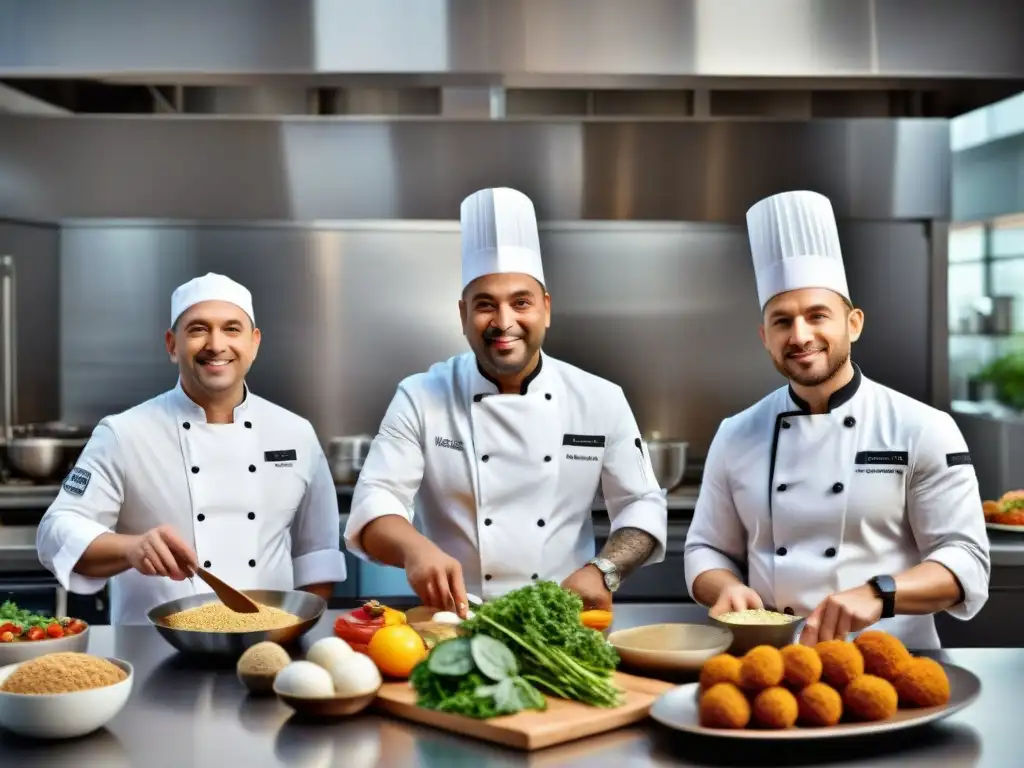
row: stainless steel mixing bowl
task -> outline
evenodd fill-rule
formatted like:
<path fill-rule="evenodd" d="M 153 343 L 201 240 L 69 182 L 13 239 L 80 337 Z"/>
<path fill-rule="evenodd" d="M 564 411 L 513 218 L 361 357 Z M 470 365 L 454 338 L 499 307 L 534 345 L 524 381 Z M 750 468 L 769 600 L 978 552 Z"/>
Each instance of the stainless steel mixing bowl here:
<path fill-rule="evenodd" d="M 217 597 L 212 592 L 184 597 L 159 605 L 148 612 L 149 621 L 166 641 L 179 651 L 186 654 L 219 657 L 236 660 L 250 647 L 260 642 L 269 641 L 284 645 L 294 642 L 315 626 L 322 616 L 327 607 L 326 601 L 317 595 L 302 591 L 258 590 L 242 590 L 244 594 L 262 605 L 281 609 L 299 617 L 300 623 L 286 628 L 252 632 L 211 632 L 175 629 L 166 626 L 162 620 L 169 615 L 216 601 Z"/>
<path fill-rule="evenodd" d="M 660 486 L 669 493 L 681 485 L 686 471 L 688 442 L 674 440 L 652 439 L 646 443 L 652 466 Z"/>

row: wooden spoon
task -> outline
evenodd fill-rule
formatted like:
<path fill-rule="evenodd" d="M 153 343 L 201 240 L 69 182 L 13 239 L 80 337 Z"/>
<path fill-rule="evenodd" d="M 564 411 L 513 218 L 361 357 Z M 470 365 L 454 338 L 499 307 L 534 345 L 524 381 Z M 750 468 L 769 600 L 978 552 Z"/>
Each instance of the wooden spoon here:
<path fill-rule="evenodd" d="M 259 613 L 259 606 L 250 598 L 227 584 L 200 566 L 195 573 L 207 584 L 208 584 L 223 604 L 233 611 L 240 613 Z"/>

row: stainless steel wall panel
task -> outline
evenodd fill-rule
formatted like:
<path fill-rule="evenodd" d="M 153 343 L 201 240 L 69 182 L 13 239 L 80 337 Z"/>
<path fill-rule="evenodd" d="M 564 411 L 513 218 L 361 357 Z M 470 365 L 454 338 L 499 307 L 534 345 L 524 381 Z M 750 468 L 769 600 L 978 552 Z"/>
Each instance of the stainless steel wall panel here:
<path fill-rule="evenodd" d="M 559 77 L 577 75 L 764 76 L 827 77 L 1019 77 L 1024 75 L 1024 55 L 1017 36 L 1024 25 L 1024 7 L 1015 2 L 896 0 L 791 0 L 769 3 L 758 0 L 367 0 L 182 0 L 172 3 L 137 0 L 100 0 L 71 4 L 57 0 L 0 0 L 0 75 L 112 76 L 141 73 L 179 81 L 195 76 L 284 73 L 378 73 L 476 75 L 535 74 L 557 84 Z"/>
<path fill-rule="evenodd" d="M 323 440 L 335 434 L 374 433 L 400 379 L 468 348 L 462 335 L 457 307 L 460 269 L 458 225 L 454 222 L 313 223 L 307 226 L 235 226 L 132 222 L 67 224 L 61 238 L 62 411 L 65 419 L 86 422 L 123 409 L 173 386 L 176 372 L 162 347 L 170 294 L 179 283 L 209 270 L 225 273 L 251 287 L 264 340 L 250 378 L 254 391 L 311 419 Z M 703 223 L 555 222 L 542 226 L 542 244 L 553 303 L 552 326 L 546 347 L 551 354 L 619 383 L 626 391 L 643 430 L 688 439 L 696 456 L 704 453 L 721 419 L 750 405 L 782 382 L 757 337 L 759 317 L 746 233 L 742 227 Z M 866 333 L 854 350 L 867 375 L 927 401 L 931 388 L 927 346 L 929 246 L 922 223 L 843 222 L 840 226 L 851 290 L 868 315 Z"/>
<path fill-rule="evenodd" d="M 0 117 L 0 210 L 25 218 L 161 218 L 202 220 L 451 219 L 465 196 L 484 186 L 514 186 L 531 196 L 544 220 L 651 220 L 742 222 L 747 208 L 765 195 L 791 188 L 811 188 L 830 196 L 840 217 L 867 219 L 949 219 L 949 122 L 933 119 L 697 122 L 665 121 L 355 121 L 331 119 L 90 118 Z"/>

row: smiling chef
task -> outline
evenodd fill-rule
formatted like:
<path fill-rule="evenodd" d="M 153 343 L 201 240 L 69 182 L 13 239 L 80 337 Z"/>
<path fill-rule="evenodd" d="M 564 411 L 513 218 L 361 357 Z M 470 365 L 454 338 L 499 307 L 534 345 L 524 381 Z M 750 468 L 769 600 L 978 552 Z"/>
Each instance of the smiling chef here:
<path fill-rule="evenodd" d="M 199 564 L 237 589 L 301 589 L 329 598 L 335 583 L 346 579 L 336 488 L 313 426 L 306 420 L 253 394 L 243 381 L 258 351 L 261 335 L 255 324 L 251 292 L 227 277 L 209 273 L 178 287 L 171 298 L 171 327 L 166 333 L 166 349 L 180 371 L 177 387 L 126 411 L 101 420 L 38 528 L 37 545 L 40 560 L 69 592 L 96 594 L 110 579 L 111 624 L 145 624 L 147 611 L 162 603 L 209 589 L 202 580 L 184 581 Z"/>
<path fill-rule="evenodd" d="M 722 423 L 708 452 L 700 494 L 684 550 L 688 592 L 714 614 L 767 606 L 808 619 L 799 639 L 806 644 L 846 636 L 874 625 L 897 636 L 913 649 L 939 648 L 933 614 L 942 610 L 963 621 L 975 616 L 987 601 L 990 570 L 989 547 L 976 475 L 964 439 L 951 416 L 868 379 L 850 359 L 851 345 L 861 334 L 865 315 L 851 303 L 831 201 L 815 192 L 797 191 L 771 196 L 750 208 L 747 221 L 762 315 L 761 337 L 777 369 L 790 383 Z"/>
<path fill-rule="evenodd" d="M 463 293 L 459 305 L 463 330 L 472 351 L 451 358 L 400 382 L 357 480 L 345 534 L 346 548 L 362 558 L 404 568 L 410 585 L 426 605 L 465 613 L 467 587 L 485 600 L 538 580 L 556 580 L 579 594 L 588 608 L 610 608 L 612 593 L 634 569 L 664 559 L 668 508 L 622 388 L 540 352 L 551 317 L 534 208 L 529 198 L 514 189 L 479 190 L 461 203 Z M 597 490 L 602 486 L 611 524 L 611 534 L 599 557 L 595 558 L 592 507 Z M 414 505 L 417 499 L 425 536 L 414 528 Z"/>

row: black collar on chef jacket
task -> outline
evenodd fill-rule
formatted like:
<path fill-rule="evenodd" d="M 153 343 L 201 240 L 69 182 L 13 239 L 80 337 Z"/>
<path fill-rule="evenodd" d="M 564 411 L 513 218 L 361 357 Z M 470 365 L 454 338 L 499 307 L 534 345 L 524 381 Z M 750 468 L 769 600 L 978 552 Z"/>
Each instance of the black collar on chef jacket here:
<path fill-rule="evenodd" d="M 527 394 L 529 386 L 537 377 L 541 372 L 543 361 L 543 354 L 539 355 L 537 364 L 535 368 L 521 383 L 519 395 L 523 395 Z M 480 364 L 479 360 L 476 360 L 477 368 L 481 376 L 491 383 L 500 391 L 500 384 L 484 370 Z M 481 397 L 479 394 L 477 397 Z"/>
<path fill-rule="evenodd" d="M 862 374 L 855 362 L 853 365 L 854 373 L 852 380 L 833 393 L 830 397 L 827 404 L 827 413 L 832 411 L 851 400 L 858 390 L 862 381 Z M 807 402 L 797 395 L 790 384 L 788 391 L 789 396 L 799 409 L 801 413 L 810 413 L 811 407 Z"/>

